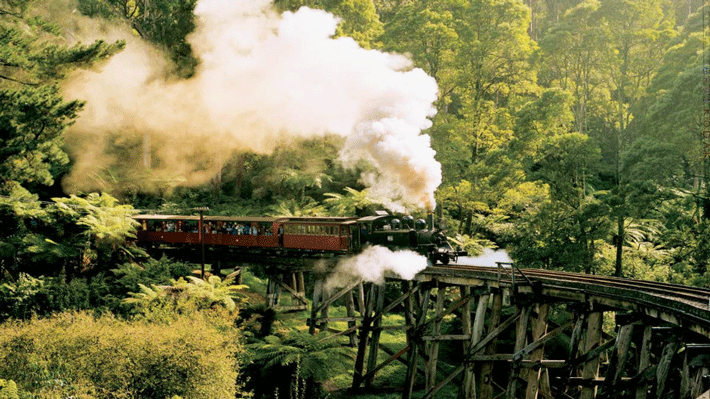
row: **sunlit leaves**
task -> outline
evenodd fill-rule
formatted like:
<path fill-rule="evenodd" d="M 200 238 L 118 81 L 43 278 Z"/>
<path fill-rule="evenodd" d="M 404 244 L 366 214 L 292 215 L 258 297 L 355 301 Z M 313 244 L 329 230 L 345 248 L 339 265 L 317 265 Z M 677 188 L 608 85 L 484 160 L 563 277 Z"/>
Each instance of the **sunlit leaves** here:
<path fill-rule="evenodd" d="M 182 278 L 173 281 L 172 285 L 164 286 L 138 284 L 140 291 L 129 293 L 129 298 L 124 299 L 124 302 L 134 307 L 136 312 L 149 320 L 160 321 L 165 321 L 175 317 L 179 314 L 189 314 L 193 312 L 221 308 L 232 314 L 237 310 L 235 299 L 236 292 L 247 287 L 242 285 L 234 285 L 232 279 L 221 279 L 217 276 L 211 276 L 205 280 L 188 275 L 187 281 Z"/>

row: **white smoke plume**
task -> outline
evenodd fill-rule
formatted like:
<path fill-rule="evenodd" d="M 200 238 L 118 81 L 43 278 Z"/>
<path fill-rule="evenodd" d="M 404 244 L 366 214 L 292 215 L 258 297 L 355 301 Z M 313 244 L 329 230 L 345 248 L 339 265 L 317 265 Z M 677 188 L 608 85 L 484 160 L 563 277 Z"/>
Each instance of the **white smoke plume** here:
<path fill-rule="evenodd" d="M 429 136 L 420 133 L 431 125 L 437 91 L 435 80 L 402 56 L 362 48 L 350 37 L 333 38 L 338 22 L 337 18 L 323 11 L 306 8 L 278 15 L 272 10 L 269 0 L 200 0 L 196 7 L 197 27 L 188 39 L 201 63 L 194 77 L 187 80 L 166 80 L 163 76 L 165 64 L 149 46 L 129 37 L 126 49 L 112 58 L 98 71 L 77 73 L 65 86 L 67 96 L 87 100 L 86 108 L 73 128 L 68 142 L 74 146 L 76 169 L 65 184 L 68 190 L 87 190 L 92 183 L 85 177 L 117 160 L 105 158 L 105 147 L 123 142 L 150 144 L 153 170 L 168 172 L 185 179 L 188 184 L 202 183 L 216 174 L 234 151 L 247 150 L 269 152 L 283 139 L 335 134 L 346 138 L 340 158 L 347 167 L 362 159 L 369 160 L 378 170 L 377 175 L 362 177 L 372 187 L 370 191 L 385 198 L 429 209 L 434 209 L 434 191 L 441 182 L 441 166 L 434 158 Z"/>
<path fill-rule="evenodd" d="M 511 263 L 513 262 L 510 258 L 505 250 L 495 250 L 488 248 L 484 248 L 482 254 L 478 256 L 474 257 L 460 257 L 457 263 L 478 266 L 497 266 L 495 262 L 506 263 Z"/>
<path fill-rule="evenodd" d="M 361 280 L 378 284 L 384 284 L 385 277 L 388 272 L 407 280 L 411 280 L 419 272 L 426 268 L 428 264 L 427 258 L 415 252 L 409 250 L 393 251 L 385 247 L 377 246 L 372 246 L 364 249 L 362 253 L 339 261 L 335 268 L 334 273 L 329 276 L 323 287 L 330 292 L 338 288 L 343 287 Z"/>

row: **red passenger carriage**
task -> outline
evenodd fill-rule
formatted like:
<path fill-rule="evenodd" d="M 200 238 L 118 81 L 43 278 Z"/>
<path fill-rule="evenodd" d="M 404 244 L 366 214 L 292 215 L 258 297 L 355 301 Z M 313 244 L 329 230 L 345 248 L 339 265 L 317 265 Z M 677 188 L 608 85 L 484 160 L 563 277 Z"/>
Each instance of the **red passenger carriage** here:
<path fill-rule="evenodd" d="M 355 247 L 352 238 L 357 231 L 355 218 L 280 218 L 258 217 L 206 216 L 201 220 L 198 216 L 161 215 L 138 215 L 133 218 L 142 225 L 137 234 L 137 242 L 156 245 L 161 244 L 200 244 L 204 233 L 204 245 L 221 246 L 243 249 L 289 250 L 304 251 L 347 252 Z"/>

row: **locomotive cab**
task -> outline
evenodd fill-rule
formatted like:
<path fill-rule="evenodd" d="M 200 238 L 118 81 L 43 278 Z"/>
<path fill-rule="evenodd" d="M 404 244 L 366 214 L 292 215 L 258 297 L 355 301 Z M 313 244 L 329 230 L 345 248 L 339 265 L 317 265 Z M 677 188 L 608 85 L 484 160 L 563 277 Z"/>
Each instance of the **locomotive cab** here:
<path fill-rule="evenodd" d="M 399 249 L 410 248 L 416 245 L 416 237 L 411 229 L 404 227 L 401 220 L 395 216 L 391 215 L 382 215 L 378 216 L 371 216 L 362 218 L 358 220 L 358 228 L 361 246 L 370 245 L 378 245 L 394 249 Z"/>

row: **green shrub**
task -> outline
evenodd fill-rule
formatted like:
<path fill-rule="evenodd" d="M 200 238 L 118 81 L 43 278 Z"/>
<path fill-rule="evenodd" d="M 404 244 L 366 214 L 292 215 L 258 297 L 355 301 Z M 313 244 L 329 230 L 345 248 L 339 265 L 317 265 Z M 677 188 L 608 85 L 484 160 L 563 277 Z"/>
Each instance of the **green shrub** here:
<path fill-rule="evenodd" d="M 110 316 L 95 318 L 88 314 L 65 312 L 49 318 L 26 321 L 10 321 L 0 325 L 0 375 L 15 381 L 21 390 L 34 397 L 63 398 L 71 396 L 89 398 L 169 398 L 177 395 L 183 398 L 234 398 L 236 393 L 237 366 L 236 355 L 240 350 L 235 329 L 217 325 L 211 317 L 201 313 L 179 316 L 169 323 L 152 323 L 145 321 L 123 321 Z"/>
<path fill-rule="evenodd" d="M 19 395 L 17 387 L 15 382 L 11 380 L 8 381 L 0 378 L 0 399 L 19 399 Z"/>

